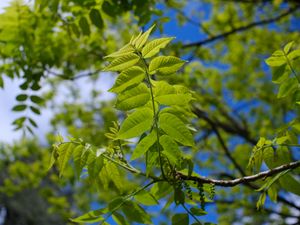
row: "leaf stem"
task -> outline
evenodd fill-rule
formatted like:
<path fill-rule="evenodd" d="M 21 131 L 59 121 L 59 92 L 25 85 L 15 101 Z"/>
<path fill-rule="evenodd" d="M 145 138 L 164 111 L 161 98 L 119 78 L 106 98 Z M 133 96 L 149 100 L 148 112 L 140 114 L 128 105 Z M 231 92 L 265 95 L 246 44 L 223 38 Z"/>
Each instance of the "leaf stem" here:
<path fill-rule="evenodd" d="M 148 82 L 150 91 L 152 104 L 154 117 L 154 126 L 156 131 L 157 141 L 157 151 L 158 149 L 160 167 L 162 175 L 163 178 L 166 179 L 165 173 L 164 172 L 162 158 L 161 151 L 159 143 L 159 131 L 157 118 L 157 114 L 155 108 L 155 103 L 153 91 L 153 87 L 151 81 L 149 72 L 147 63 L 140 53 L 140 52 L 137 51 L 137 52 L 139 56 L 142 61 L 145 68 L 145 70 L 147 81 Z"/>

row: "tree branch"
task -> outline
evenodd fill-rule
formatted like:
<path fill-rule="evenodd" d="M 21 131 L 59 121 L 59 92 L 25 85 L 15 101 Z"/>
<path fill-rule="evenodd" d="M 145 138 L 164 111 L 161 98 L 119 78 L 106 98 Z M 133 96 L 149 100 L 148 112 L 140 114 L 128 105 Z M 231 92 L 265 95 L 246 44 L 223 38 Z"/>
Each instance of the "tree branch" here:
<path fill-rule="evenodd" d="M 186 180 L 194 181 L 202 183 L 214 184 L 216 186 L 228 187 L 232 187 L 241 184 L 247 184 L 263 178 L 266 178 L 275 175 L 280 172 L 284 171 L 288 169 L 294 169 L 298 167 L 300 167 L 300 160 L 298 161 L 297 161 L 282 165 L 272 169 L 253 175 L 230 180 L 220 180 L 212 179 L 200 176 L 190 176 L 177 172 L 177 177 L 178 175 L 181 179 Z"/>
<path fill-rule="evenodd" d="M 215 36 L 196 42 L 184 45 L 183 44 L 183 48 L 195 47 L 197 46 L 198 47 L 212 42 L 218 40 L 223 39 L 227 37 L 236 33 L 250 29 L 254 27 L 269 24 L 278 21 L 287 16 L 291 14 L 300 8 L 300 5 L 296 5 L 296 6 L 290 8 L 281 14 L 275 17 L 270 18 L 248 24 L 249 25 L 242 26 L 238 28 L 232 29 L 232 30 Z"/>

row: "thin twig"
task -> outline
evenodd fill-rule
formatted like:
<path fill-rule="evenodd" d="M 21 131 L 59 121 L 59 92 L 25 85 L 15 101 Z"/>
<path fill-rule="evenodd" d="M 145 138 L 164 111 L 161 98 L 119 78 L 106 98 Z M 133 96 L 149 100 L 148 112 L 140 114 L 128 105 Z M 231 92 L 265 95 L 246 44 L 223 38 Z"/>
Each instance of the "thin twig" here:
<path fill-rule="evenodd" d="M 283 13 L 275 17 L 274 17 L 251 23 L 247 25 L 236 28 L 231 30 L 232 31 L 225 32 L 215 36 L 199 41 L 187 44 L 182 46 L 183 48 L 187 48 L 201 46 L 212 42 L 218 40 L 223 39 L 229 36 L 239 32 L 247 30 L 253 28 L 257 26 L 269 24 L 280 20 L 285 17 L 291 14 L 300 8 L 300 5 L 296 5 L 298 6 L 292 7 L 290 8 Z"/>

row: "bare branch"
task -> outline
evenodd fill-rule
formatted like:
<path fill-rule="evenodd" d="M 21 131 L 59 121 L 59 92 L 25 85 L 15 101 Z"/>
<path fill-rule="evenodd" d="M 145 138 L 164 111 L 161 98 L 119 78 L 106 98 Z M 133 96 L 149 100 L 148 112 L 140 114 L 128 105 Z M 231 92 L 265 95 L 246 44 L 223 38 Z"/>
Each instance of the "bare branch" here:
<path fill-rule="evenodd" d="M 212 42 L 218 40 L 223 39 L 229 36 L 242 31 L 248 30 L 255 27 L 268 24 L 273 23 L 280 20 L 285 17 L 291 14 L 300 8 L 300 5 L 296 5 L 296 6 L 290 8 L 283 13 L 275 17 L 270 18 L 248 24 L 249 25 L 242 26 L 238 28 L 233 29 L 230 31 L 214 36 L 211 37 L 200 41 L 184 45 L 183 44 L 183 48 L 196 47 L 198 47 Z"/>
<path fill-rule="evenodd" d="M 228 187 L 232 187 L 241 184 L 247 184 L 251 182 L 253 182 L 257 180 L 266 178 L 277 174 L 288 169 L 294 169 L 300 166 L 300 160 L 298 161 L 297 161 L 282 165 L 272 169 L 253 175 L 230 180 L 220 180 L 212 179 L 200 176 L 190 176 L 177 172 L 177 174 L 181 179 L 186 180 L 194 181 L 202 183 L 214 184 L 216 186 Z"/>

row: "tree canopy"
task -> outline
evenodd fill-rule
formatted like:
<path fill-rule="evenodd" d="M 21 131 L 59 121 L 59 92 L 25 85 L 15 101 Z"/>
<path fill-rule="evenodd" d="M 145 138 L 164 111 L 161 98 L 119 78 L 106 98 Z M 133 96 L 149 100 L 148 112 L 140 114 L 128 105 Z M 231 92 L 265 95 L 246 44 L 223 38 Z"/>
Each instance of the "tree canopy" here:
<path fill-rule="evenodd" d="M 20 84 L 14 95 L 15 106 L 10 110 L 19 117 L 11 122 L 15 131 L 23 134 L 21 139 L 12 144 L 2 143 L 0 149 L 1 180 L 0 185 L 1 213 L 5 225 L 62 224 L 181 224 L 300 224 L 300 176 L 299 114 L 300 98 L 300 45 L 299 41 L 300 3 L 296 0 L 204 0 L 200 1 L 162 0 L 158 1 L 148 0 L 61 0 L 24 2 L 19 0 L 12 2 L 0 15 L 0 87 L 5 89 L 9 79 Z M 51 129 L 46 135 L 46 143 L 39 140 L 38 128 L 47 113 L 51 115 Z"/>

